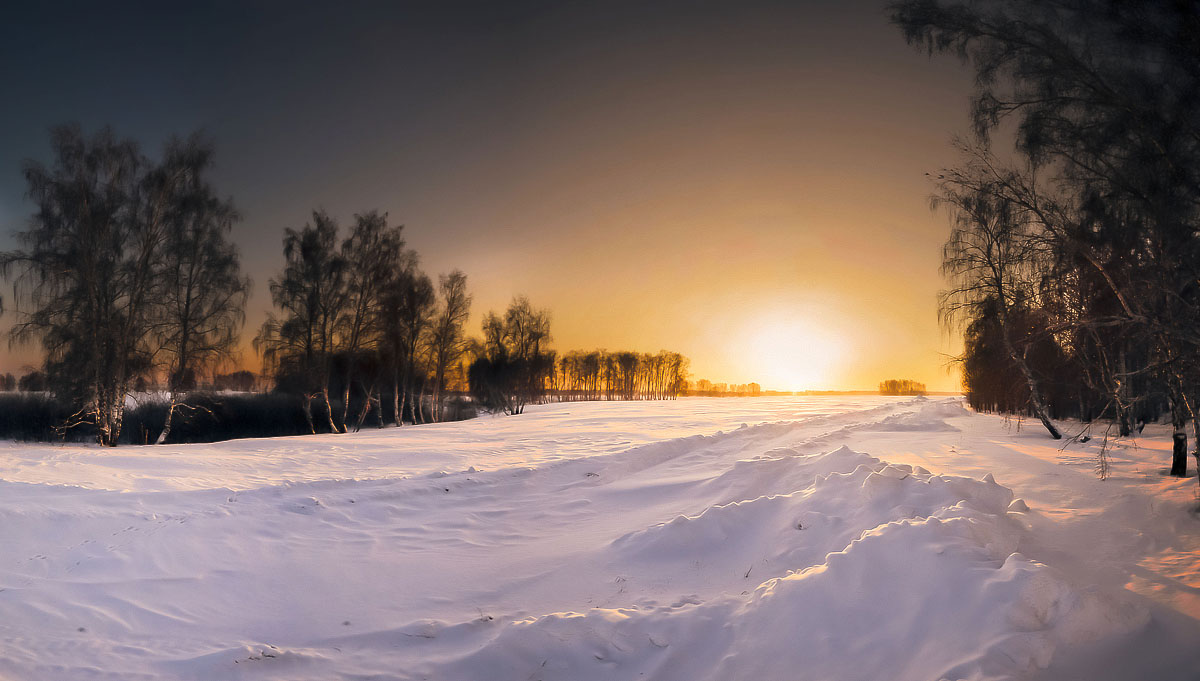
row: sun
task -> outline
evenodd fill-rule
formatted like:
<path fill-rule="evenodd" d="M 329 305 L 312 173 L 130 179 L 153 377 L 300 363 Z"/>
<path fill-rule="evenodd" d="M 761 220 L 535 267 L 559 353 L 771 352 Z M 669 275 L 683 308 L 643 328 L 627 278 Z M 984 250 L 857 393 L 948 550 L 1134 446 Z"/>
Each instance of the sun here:
<path fill-rule="evenodd" d="M 834 388 L 843 357 L 843 343 L 816 319 L 790 318 L 773 318 L 749 327 L 744 347 L 749 355 L 749 369 L 764 388 L 793 391 Z"/>

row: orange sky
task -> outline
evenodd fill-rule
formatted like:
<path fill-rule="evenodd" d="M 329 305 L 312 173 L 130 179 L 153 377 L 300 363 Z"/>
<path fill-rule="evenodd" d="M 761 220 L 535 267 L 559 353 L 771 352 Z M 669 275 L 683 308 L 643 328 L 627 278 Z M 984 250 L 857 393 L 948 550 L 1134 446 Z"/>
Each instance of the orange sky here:
<path fill-rule="evenodd" d="M 958 375 L 946 371 L 946 357 L 960 348 L 937 323 L 938 264 L 947 220 L 929 212 L 927 173 L 955 162 L 949 138 L 965 131 L 971 77 L 961 66 L 915 53 L 883 19 L 880 3 L 711 3 L 695 14 L 633 6 L 607 13 L 598 7 L 546 5 L 498 26 L 470 27 L 470 40 L 456 36 L 457 22 L 422 31 L 426 58 L 352 53 L 362 63 L 389 65 L 369 78 L 334 61 L 319 66 L 327 89 L 283 89 L 279 74 L 252 60 L 231 70 L 234 104 L 200 104 L 157 118 L 155 130 L 207 129 L 218 143 L 217 185 L 239 204 L 246 219 L 234 231 L 254 282 L 247 339 L 270 305 L 266 280 L 280 268 L 282 229 L 301 226 L 315 207 L 322 206 L 347 224 L 356 211 L 379 208 L 401 223 L 431 276 L 457 266 L 467 273 L 475 302 L 471 334 L 486 310 L 501 309 L 518 293 L 551 311 L 557 349 L 677 350 L 691 358 L 694 377 L 734 383 L 755 381 L 770 389 L 872 389 L 883 378 L 913 378 L 936 390 L 958 389 Z M 42 127 L 62 119 L 111 120 L 127 135 L 120 111 L 71 114 L 70 106 L 39 113 Z M 0 219 L 17 220 L 29 207 L 0 192 Z M 30 360 L 28 351 L 8 354 L 8 371 Z M 260 80 L 253 88 L 235 81 L 243 71 Z M 44 136 L 28 154 L 45 156 Z M 14 171 L 20 157 L 0 160 Z"/>

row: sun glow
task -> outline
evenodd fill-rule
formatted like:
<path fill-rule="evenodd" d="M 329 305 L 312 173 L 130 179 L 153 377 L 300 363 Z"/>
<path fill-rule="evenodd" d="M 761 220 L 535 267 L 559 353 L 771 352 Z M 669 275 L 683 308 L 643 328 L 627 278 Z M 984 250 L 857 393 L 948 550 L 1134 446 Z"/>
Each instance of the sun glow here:
<path fill-rule="evenodd" d="M 748 327 L 746 341 L 743 346 L 749 355 L 749 369 L 765 389 L 792 390 L 830 389 L 835 386 L 844 356 L 845 345 L 816 318 L 788 317 L 770 317 Z"/>

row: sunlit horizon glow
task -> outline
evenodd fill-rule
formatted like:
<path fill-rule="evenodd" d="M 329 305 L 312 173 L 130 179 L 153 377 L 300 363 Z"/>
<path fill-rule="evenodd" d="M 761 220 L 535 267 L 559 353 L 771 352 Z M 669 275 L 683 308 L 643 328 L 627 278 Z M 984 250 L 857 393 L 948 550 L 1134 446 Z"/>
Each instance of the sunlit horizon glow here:
<path fill-rule="evenodd" d="M 63 26 L 57 13 L 25 2 L 0 41 L 37 69 L 19 69 L 8 87 L 17 106 L 0 132 L 0 250 L 15 246 L 7 233 L 31 214 L 19 168 L 22 158 L 48 159 L 47 126 L 77 119 L 89 130 L 107 122 L 154 154 L 165 136 L 203 128 L 217 143 L 214 185 L 234 200 L 244 218 L 234 229 L 244 268 L 255 282 L 247 313 L 242 364 L 259 367 L 248 343 L 271 306 L 268 281 L 282 266 L 280 242 L 284 227 L 299 228 L 321 207 L 348 226 L 355 213 L 378 208 L 401 225 L 431 278 L 457 267 L 465 272 L 475 301 L 467 332 L 478 336 L 480 318 L 521 294 L 552 313 L 555 349 L 677 350 L 691 359 L 692 378 L 781 390 L 873 388 L 885 378 L 911 378 L 939 391 L 959 388 L 944 359 L 961 347 L 939 328 L 935 309 L 945 220 L 927 210 L 928 173 L 955 162 L 947 139 L 964 130 L 971 75 L 950 60 L 932 61 L 909 48 L 875 2 L 815 3 L 635 3 L 481 3 L 472 13 L 394 3 L 367 14 L 322 3 L 283 12 L 249 3 L 217 12 L 196 6 L 187 11 L 191 38 L 157 51 L 142 36 L 169 36 L 178 19 L 168 6 L 80 10 L 78 22 Z M 38 360 L 36 347 L 4 353 L 0 370 L 16 372 Z M 290 48 L 298 35 L 328 35 L 310 51 Z M 189 73 L 185 88 L 163 73 Z M 56 42 L 34 39 L 52 27 Z"/>
<path fill-rule="evenodd" d="M 752 374 L 761 377 L 757 380 L 765 389 L 787 391 L 817 390 L 835 384 L 838 368 L 843 360 L 842 343 L 811 322 L 799 319 L 765 320 L 751 331 L 749 342 L 742 350 L 747 353 L 754 364 Z"/>

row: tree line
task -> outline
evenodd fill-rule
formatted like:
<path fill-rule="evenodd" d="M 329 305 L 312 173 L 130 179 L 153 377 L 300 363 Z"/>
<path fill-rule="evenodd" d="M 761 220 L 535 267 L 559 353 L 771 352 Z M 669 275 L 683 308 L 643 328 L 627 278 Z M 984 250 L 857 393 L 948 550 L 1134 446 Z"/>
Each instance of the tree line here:
<path fill-rule="evenodd" d="M 958 142 L 963 163 L 938 174 L 934 205 L 950 214 L 952 230 L 943 250 L 943 271 L 952 285 L 941 295 L 941 318 L 963 331 L 965 351 L 960 360 L 968 399 L 978 409 L 1028 413 L 1039 419 L 1054 439 L 1062 436 L 1054 418 L 1111 419 L 1121 435 L 1129 435 L 1139 424 L 1165 415 L 1175 428 L 1171 474 L 1186 476 L 1189 423 L 1194 437 L 1200 437 L 1197 403 L 1200 380 L 1200 54 L 1200 11 L 1195 3 L 1124 3 L 1107 0 L 1028 0 L 968 2 L 906 0 L 890 5 L 891 18 L 910 43 L 932 54 L 949 54 L 973 66 L 977 79 L 971 106 L 972 138 Z M 1000 128 L 1014 133 L 1014 150 L 998 154 L 990 144 Z"/>
<path fill-rule="evenodd" d="M 250 371 L 219 372 L 236 361 L 251 282 L 244 274 L 230 232 L 240 217 L 231 199 L 220 197 L 208 180 L 214 146 L 198 135 L 168 140 L 160 157 L 152 158 L 107 127 L 87 136 L 77 125 L 52 129 L 52 163 L 25 162 L 23 172 L 35 209 L 26 229 L 15 232 L 18 248 L 0 254 L 0 272 L 12 282 L 16 320 L 9 335 L 12 343 L 39 342 L 44 357 L 40 368 L 19 379 L 0 376 L 0 387 L 50 393 L 67 415 L 55 422 L 56 433 L 88 429 L 102 446 L 120 441 L 128 410 L 134 404 L 137 433 L 124 440 L 163 443 L 171 437 L 181 412 L 193 420 L 230 414 L 230 408 L 201 389 L 247 391 L 262 384 Z M 479 339 L 465 332 L 472 301 L 465 274 L 457 269 L 433 279 L 421 270 L 419 254 L 407 246 L 403 229 L 378 210 L 359 213 L 346 225 L 318 209 L 303 226 L 283 230 L 283 268 L 268 281 L 273 308 L 251 339 L 272 392 L 296 399 L 300 423 L 285 413 L 293 402 L 273 398 L 257 407 L 240 398 L 238 405 L 288 432 L 346 432 L 370 422 L 376 425 L 437 422 L 457 418 L 479 406 L 519 415 L 526 405 L 549 400 L 673 398 L 687 390 L 687 360 L 677 353 L 571 352 L 559 357 L 550 346 L 550 315 L 520 296 L 503 313 L 484 316 Z M 167 395 L 164 408 L 136 406 L 136 395 L 162 383 Z M 40 397 L 23 408 L 44 409 Z"/>
<path fill-rule="evenodd" d="M 743 397 L 750 396 L 761 396 L 764 392 L 759 384 L 754 382 L 743 384 L 714 383 L 706 379 L 700 379 L 690 386 L 686 394 L 693 396 L 699 396 L 722 397 L 726 396 Z"/>
<path fill-rule="evenodd" d="M 909 379 L 888 379 L 879 383 L 879 392 L 882 395 L 893 396 L 916 396 L 925 395 L 927 392 L 925 384 Z"/>
<path fill-rule="evenodd" d="M 283 240 L 284 268 L 268 282 L 274 307 L 251 341 L 278 389 L 298 394 L 309 432 L 344 432 L 360 428 L 372 411 L 377 423 L 420 423 L 445 420 L 441 397 L 447 369 L 459 361 L 466 349 L 464 328 L 471 302 L 465 274 L 458 270 L 439 276 L 437 285 L 420 269 L 418 253 L 406 247 L 402 226 L 389 224 L 387 214 L 373 211 L 356 214 L 344 239 L 337 220 L 318 209 L 310 222 L 298 229 L 286 228 Z M 360 407 L 351 414 L 352 396 Z"/>
<path fill-rule="evenodd" d="M 655 400 L 674 399 L 686 391 L 689 360 L 681 354 L 664 350 L 655 354 L 626 351 L 611 352 L 603 350 L 565 352 L 561 357 L 550 347 L 550 313 L 533 307 L 526 297 L 520 296 L 515 299 L 502 316 L 490 311 L 482 321 L 482 340 L 472 341 L 471 355 L 475 357 L 468 370 L 470 392 L 481 405 L 518 415 L 527 404 L 552 401 L 607 400 Z"/>

